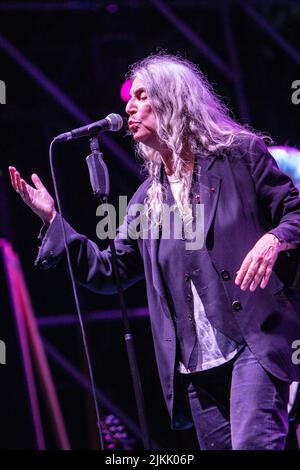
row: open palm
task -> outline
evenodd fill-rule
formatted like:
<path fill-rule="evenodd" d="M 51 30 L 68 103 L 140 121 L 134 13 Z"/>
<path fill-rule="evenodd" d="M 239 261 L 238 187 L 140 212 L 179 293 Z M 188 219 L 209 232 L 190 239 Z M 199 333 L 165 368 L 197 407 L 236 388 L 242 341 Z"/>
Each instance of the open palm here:
<path fill-rule="evenodd" d="M 17 193 L 21 196 L 23 200 L 32 210 L 35 213 L 43 220 L 43 222 L 49 225 L 52 221 L 56 213 L 55 208 L 54 200 L 45 187 L 36 173 L 31 176 L 34 187 L 29 184 L 23 179 L 20 176 L 20 174 L 15 167 L 11 166 L 10 165 L 9 169 L 11 181 L 12 185 Z"/>

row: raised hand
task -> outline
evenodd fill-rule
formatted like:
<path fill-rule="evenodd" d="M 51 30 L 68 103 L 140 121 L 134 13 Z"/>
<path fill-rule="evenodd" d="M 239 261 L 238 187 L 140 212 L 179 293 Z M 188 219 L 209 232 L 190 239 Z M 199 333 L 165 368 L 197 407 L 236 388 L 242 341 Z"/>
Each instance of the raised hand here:
<path fill-rule="evenodd" d="M 37 174 L 33 174 L 31 177 L 33 183 L 35 187 L 28 184 L 25 180 L 21 178 L 20 174 L 15 167 L 11 166 L 10 165 L 9 170 L 12 185 L 17 193 L 20 195 L 23 200 L 32 210 L 35 213 L 40 217 L 45 224 L 50 225 L 54 218 L 56 214 L 55 206 L 54 201 L 51 195 L 50 195 L 38 176 Z"/>

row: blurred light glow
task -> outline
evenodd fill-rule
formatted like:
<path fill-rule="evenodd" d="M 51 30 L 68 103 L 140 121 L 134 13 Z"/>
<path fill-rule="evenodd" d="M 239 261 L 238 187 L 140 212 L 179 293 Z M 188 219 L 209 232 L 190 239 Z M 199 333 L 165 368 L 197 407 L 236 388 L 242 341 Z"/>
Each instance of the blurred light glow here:
<path fill-rule="evenodd" d="M 108 13 L 113 14 L 117 12 L 118 12 L 119 8 L 119 7 L 116 3 L 112 3 L 108 5 L 107 5 L 106 9 Z"/>
<path fill-rule="evenodd" d="M 280 169 L 289 176 L 290 176 L 294 183 L 297 188 L 300 188 L 300 150 L 296 148 L 287 146 L 272 146 L 268 148 L 271 154 L 275 159 Z"/>
<path fill-rule="evenodd" d="M 120 92 L 121 99 L 126 102 L 128 102 L 130 99 L 130 95 L 129 93 L 131 88 L 131 84 L 132 84 L 131 80 L 127 80 L 122 84 Z"/>

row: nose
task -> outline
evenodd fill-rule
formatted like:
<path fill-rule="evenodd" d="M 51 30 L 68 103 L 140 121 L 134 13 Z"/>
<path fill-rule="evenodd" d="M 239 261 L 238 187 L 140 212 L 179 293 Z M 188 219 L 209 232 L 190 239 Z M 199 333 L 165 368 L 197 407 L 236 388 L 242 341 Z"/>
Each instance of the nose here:
<path fill-rule="evenodd" d="M 125 111 L 127 114 L 132 115 L 136 110 L 136 105 L 135 105 L 132 97 L 128 102 L 126 106 Z"/>

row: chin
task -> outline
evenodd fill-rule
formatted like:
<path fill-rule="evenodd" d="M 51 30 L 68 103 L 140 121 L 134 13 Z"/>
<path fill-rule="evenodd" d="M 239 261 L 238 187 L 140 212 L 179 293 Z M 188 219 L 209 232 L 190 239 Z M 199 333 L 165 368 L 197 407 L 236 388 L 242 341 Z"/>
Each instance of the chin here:
<path fill-rule="evenodd" d="M 141 143 L 146 146 L 153 148 L 157 148 L 156 143 L 157 143 L 155 139 L 153 139 L 153 135 L 151 134 L 139 132 L 136 132 L 133 136 L 134 141 Z"/>
<path fill-rule="evenodd" d="M 151 146 L 151 139 L 149 139 L 149 136 L 145 135 L 138 135 L 134 134 L 134 140 L 139 142 L 145 145 L 150 146 Z"/>
<path fill-rule="evenodd" d="M 133 134 L 133 136 L 134 140 L 142 143 L 146 145 L 147 145 L 146 143 L 147 139 L 146 136 L 140 135 L 137 133 L 135 134 Z"/>

